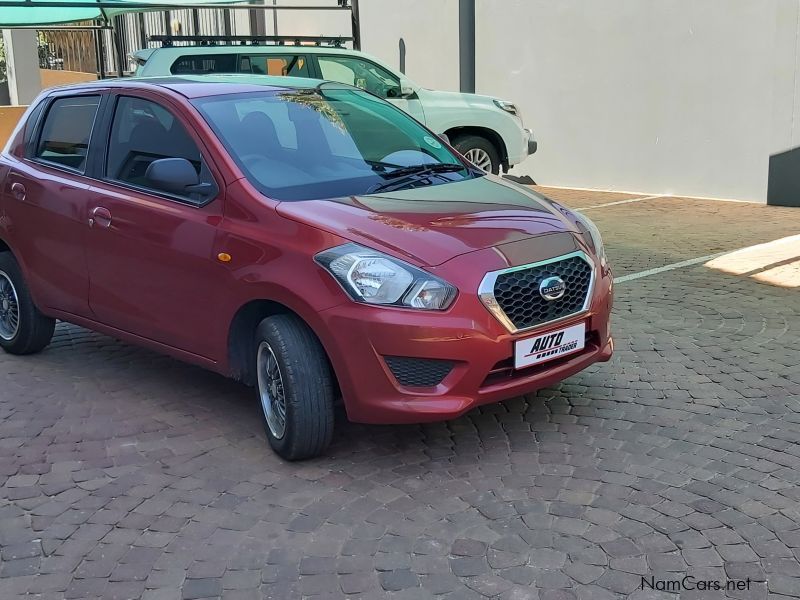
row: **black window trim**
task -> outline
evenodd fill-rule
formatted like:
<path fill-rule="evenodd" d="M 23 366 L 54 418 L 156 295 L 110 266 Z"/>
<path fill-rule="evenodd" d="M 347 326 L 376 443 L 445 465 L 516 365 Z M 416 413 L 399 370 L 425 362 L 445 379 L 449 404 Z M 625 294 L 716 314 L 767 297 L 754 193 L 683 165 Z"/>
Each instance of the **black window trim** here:
<path fill-rule="evenodd" d="M 121 181 L 108 177 L 106 173 L 108 157 L 115 114 L 119 104 L 120 99 L 126 97 L 139 99 L 154 103 L 170 113 L 173 118 L 183 126 L 187 127 L 172 108 L 154 100 L 150 97 L 137 95 L 134 90 L 114 90 L 110 95 L 107 113 L 104 117 L 104 142 L 102 146 L 102 151 L 96 159 L 96 179 L 108 185 L 138 192 L 159 199 L 198 209 L 205 207 L 219 198 L 221 189 L 210 166 L 211 162 L 208 157 L 202 144 L 197 144 L 199 152 L 209 174 L 213 188 L 213 193 L 205 200 L 198 202 L 182 197 Z"/>
<path fill-rule="evenodd" d="M 106 95 L 104 90 L 88 89 L 84 90 L 77 90 L 72 93 L 58 93 L 50 95 L 42 102 L 43 106 L 37 118 L 35 126 L 28 144 L 25 150 L 25 158 L 31 162 L 75 176 L 91 178 L 91 158 L 93 145 L 97 143 L 95 139 L 98 133 L 98 125 L 101 120 Z M 58 163 L 52 162 L 37 156 L 43 130 L 50 112 L 56 101 L 65 98 L 83 97 L 84 96 L 98 96 L 98 104 L 89 137 L 86 160 L 83 169 L 77 169 Z"/>

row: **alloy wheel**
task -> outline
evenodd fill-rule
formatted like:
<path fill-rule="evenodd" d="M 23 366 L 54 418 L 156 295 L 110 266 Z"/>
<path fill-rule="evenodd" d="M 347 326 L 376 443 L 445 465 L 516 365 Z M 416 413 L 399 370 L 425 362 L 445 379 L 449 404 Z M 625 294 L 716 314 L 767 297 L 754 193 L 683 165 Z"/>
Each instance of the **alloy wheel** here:
<path fill-rule="evenodd" d="M 0 338 L 7 341 L 12 340 L 17 334 L 19 327 L 19 304 L 17 292 L 15 286 L 6 272 L 0 271 Z"/>
<path fill-rule="evenodd" d="M 285 434 L 286 426 L 286 399 L 283 381 L 277 359 L 272 349 L 268 343 L 262 341 L 258 348 L 257 359 L 257 373 L 260 398 L 266 421 L 272 435 L 277 439 L 282 439 Z"/>
<path fill-rule="evenodd" d="M 493 166 L 491 158 L 487 152 L 480 148 L 474 148 L 467 150 L 464 155 L 468 160 L 481 169 L 491 174 Z"/>

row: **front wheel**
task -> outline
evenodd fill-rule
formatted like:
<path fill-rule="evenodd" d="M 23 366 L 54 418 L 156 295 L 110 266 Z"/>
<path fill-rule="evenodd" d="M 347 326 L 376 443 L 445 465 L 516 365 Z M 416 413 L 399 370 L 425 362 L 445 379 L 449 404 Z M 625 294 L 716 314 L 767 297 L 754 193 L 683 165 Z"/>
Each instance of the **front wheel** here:
<path fill-rule="evenodd" d="M 19 264 L 10 252 L 0 252 L 0 347 L 10 354 L 21 355 L 31 354 L 41 351 L 50 343 L 54 332 L 55 320 L 43 315 L 35 306 L 23 277 Z"/>
<path fill-rule="evenodd" d="M 498 151 L 494 144 L 487 139 L 483 137 L 475 135 L 462 135 L 457 137 L 453 141 L 453 147 L 457 150 L 468 160 L 476 166 L 488 173 L 499 174 L 501 165 L 501 159 Z"/>
<path fill-rule="evenodd" d="M 316 456 L 323 452 L 331 441 L 334 422 L 334 385 L 330 366 L 323 348 L 313 332 L 298 317 L 282 314 L 265 318 L 258 326 L 255 337 L 257 388 L 266 435 L 273 450 L 286 460 L 299 460 Z"/>

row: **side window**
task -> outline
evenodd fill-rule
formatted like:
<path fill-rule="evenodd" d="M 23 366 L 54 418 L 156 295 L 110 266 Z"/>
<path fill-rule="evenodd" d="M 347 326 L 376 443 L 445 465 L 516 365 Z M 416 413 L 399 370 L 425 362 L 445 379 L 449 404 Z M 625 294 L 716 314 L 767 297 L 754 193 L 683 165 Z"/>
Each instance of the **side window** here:
<path fill-rule="evenodd" d="M 203 54 L 197 55 L 188 55 L 180 56 L 172 65 L 170 70 L 172 74 L 202 74 L 225 73 L 237 73 L 237 68 L 238 56 L 235 54 L 221 54 L 217 55 Z"/>
<path fill-rule="evenodd" d="M 198 176 L 200 182 L 213 183 L 210 173 L 203 163 L 199 149 L 182 124 L 167 110 L 154 102 L 139 98 L 123 96 L 118 99 L 112 124 L 106 166 L 106 178 L 150 190 L 160 194 L 165 193 L 153 187 L 146 177 L 147 169 L 153 161 L 166 158 L 184 158 L 190 162 Z M 188 194 L 172 194 L 193 202 L 200 202 L 198 197 Z"/>
<path fill-rule="evenodd" d="M 371 62 L 356 57 L 342 56 L 319 56 L 317 60 L 321 72 L 322 78 L 355 86 L 368 91 L 382 98 L 395 98 L 399 96 L 400 88 L 400 80 L 395 74 Z"/>
<path fill-rule="evenodd" d="M 307 61 L 304 56 L 294 55 L 284 55 L 262 54 L 260 55 L 250 55 L 246 57 L 242 57 L 240 64 L 240 71 L 249 73 L 279 76 L 310 77 Z"/>
<path fill-rule="evenodd" d="M 47 113 L 34 154 L 35 158 L 82 172 L 84 171 L 87 157 L 89 141 L 94 124 L 100 100 L 99 96 L 58 97 L 51 105 Z"/>

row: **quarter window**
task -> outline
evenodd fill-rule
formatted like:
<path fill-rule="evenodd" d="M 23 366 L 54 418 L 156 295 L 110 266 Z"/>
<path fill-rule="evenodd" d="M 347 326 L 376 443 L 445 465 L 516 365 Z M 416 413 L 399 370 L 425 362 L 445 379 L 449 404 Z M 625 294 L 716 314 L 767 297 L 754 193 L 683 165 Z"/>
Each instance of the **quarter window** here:
<path fill-rule="evenodd" d="M 304 56 L 292 55 L 284 55 L 262 54 L 243 57 L 240 66 L 242 72 L 278 76 L 310 77 L 306 58 Z"/>
<path fill-rule="evenodd" d="M 81 172 L 85 170 L 89 143 L 100 100 L 99 96 L 58 97 L 49 108 L 35 152 L 36 158 Z"/>
<path fill-rule="evenodd" d="M 204 164 L 198 147 L 185 128 L 169 111 L 154 102 L 139 98 L 123 96 L 119 98 L 113 119 L 106 168 L 106 178 L 153 191 L 159 194 L 164 193 L 151 186 L 146 176 L 147 168 L 153 161 L 166 158 L 184 158 L 190 162 L 199 176 L 200 181 L 213 183 L 210 173 Z M 188 195 L 180 197 L 195 202 L 201 199 Z"/>

